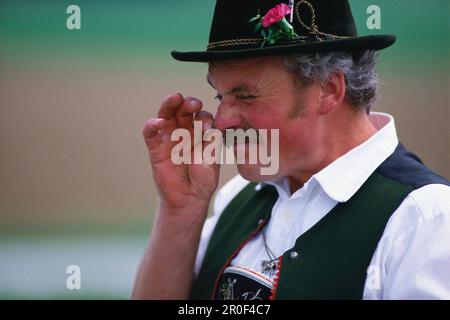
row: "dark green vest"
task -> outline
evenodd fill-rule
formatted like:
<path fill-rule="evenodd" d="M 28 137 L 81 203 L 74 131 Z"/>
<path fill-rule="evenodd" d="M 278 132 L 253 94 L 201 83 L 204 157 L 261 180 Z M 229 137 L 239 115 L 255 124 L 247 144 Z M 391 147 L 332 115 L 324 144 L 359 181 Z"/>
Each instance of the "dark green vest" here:
<path fill-rule="evenodd" d="M 294 247 L 283 254 L 276 291 L 273 296 L 277 299 L 362 299 L 365 281 L 369 264 L 389 218 L 411 191 L 423 184 L 403 181 L 394 177 L 400 172 L 396 168 L 399 159 L 391 156 L 384 165 L 374 172 L 358 191 L 347 202 L 338 204 L 321 220 L 297 239 Z M 191 299 L 211 299 L 214 295 L 219 277 L 239 251 L 253 236 L 257 234 L 270 217 L 272 208 L 278 197 L 275 187 L 267 186 L 258 191 L 255 190 L 255 183 L 250 183 L 231 201 L 222 214 L 216 226 L 207 248 L 199 275 L 193 285 L 191 293 Z M 292 250 L 298 252 L 298 256 L 294 258 L 289 257 Z M 406 152 L 401 146 L 395 152 Z M 390 162 L 397 160 L 394 166 Z M 427 183 L 433 179 L 424 179 Z"/>

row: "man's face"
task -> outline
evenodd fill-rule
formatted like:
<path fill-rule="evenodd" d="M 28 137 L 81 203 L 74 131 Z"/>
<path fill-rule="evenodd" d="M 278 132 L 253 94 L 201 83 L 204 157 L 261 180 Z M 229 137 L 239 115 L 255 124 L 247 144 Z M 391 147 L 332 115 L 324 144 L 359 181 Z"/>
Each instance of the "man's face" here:
<path fill-rule="evenodd" d="M 224 132 L 227 129 L 268 129 L 269 138 L 271 129 L 279 129 L 279 169 L 277 174 L 271 176 L 261 175 L 260 168 L 265 166 L 258 164 L 238 164 L 238 170 L 243 177 L 249 180 L 260 181 L 293 175 L 300 171 L 306 171 L 314 165 L 314 147 L 320 136 L 321 129 L 320 120 L 316 112 L 320 93 L 320 86 L 316 85 L 303 86 L 295 83 L 291 75 L 282 67 L 278 58 L 266 57 L 215 63 L 211 65 L 207 79 L 217 92 L 217 97 L 219 104 L 214 123 L 215 127 Z M 270 152 L 270 139 L 268 148 Z"/>

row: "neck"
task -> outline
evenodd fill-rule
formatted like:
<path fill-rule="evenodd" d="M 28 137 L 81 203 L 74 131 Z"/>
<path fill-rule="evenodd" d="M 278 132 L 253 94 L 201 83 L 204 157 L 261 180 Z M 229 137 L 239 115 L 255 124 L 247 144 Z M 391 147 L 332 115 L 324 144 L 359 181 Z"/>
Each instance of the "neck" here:
<path fill-rule="evenodd" d="M 378 131 L 369 120 L 369 115 L 362 112 L 350 112 L 345 115 L 341 114 L 333 117 L 324 118 L 322 123 L 323 133 L 320 139 L 321 143 L 314 151 L 314 164 L 307 170 L 302 170 L 288 177 L 291 189 L 291 193 L 293 193 L 303 186 L 313 175 L 320 171 L 331 163 L 351 150 L 364 142 Z"/>

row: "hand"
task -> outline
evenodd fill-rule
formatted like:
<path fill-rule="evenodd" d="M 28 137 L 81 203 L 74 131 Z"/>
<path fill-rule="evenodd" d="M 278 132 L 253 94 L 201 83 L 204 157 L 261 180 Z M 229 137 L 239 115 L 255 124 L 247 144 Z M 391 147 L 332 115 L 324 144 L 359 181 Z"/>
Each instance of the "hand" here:
<path fill-rule="evenodd" d="M 183 98 L 182 94 L 176 93 L 165 98 L 160 107 L 157 117 L 149 119 L 144 126 L 143 134 L 148 150 L 154 178 L 159 194 L 162 208 L 176 211 L 188 208 L 207 208 L 218 183 L 220 164 L 209 165 L 205 164 L 185 164 L 175 165 L 171 159 L 171 151 L 178 141 L 171 142 L 171 134 L 175 129 L 182 128 L 189 130 L 191 137 L 192 153 L 194 145 L 193 138 L 193 128 L 194 114 L 196 121 L 202 121 L 203 131 L 212 126 L 213 116 L 208 112 L 202 110 L 202 102 L 194 97 Z"/>

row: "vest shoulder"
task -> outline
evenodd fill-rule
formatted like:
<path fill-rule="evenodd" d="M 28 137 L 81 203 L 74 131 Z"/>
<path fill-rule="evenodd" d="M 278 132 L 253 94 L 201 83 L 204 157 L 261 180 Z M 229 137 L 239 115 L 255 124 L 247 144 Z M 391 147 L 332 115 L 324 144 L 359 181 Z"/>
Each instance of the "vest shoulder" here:
<path fill-rule="evenodd" d="M 400 142 L 393 154 L 386 159 L 378 168 L 377 171 L 384 176 L 399 183 L 413 187 L 415 190 L 430 184 L 440 184 L 450 186 L 450 182 L 445 178 L 428 168 L 417 155 L 407 150 Z"/>

